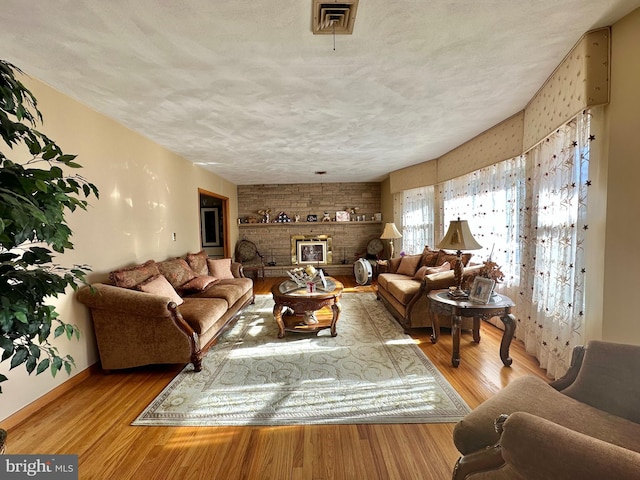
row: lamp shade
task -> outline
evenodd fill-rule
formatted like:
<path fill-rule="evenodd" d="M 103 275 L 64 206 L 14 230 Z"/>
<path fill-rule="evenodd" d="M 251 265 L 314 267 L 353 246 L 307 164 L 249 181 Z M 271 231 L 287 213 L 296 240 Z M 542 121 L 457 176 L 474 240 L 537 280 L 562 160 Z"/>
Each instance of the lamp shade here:
<path fill-rule="evenodd" d="M 396 227 L 394 223 L 386 223 L 384 230 L 380 238 L 383 239 L 397 239 L 402 237 L 402 236 Z"/>
<path fill-rule="evenodd" d="M 437 246 L 437 248 L 460 251 L 465 250 L 475 250 L 483 248 L 477 242 L 472 235 L 466 220 L 462 220 L 458 219 L 450 222 L 448 230 L 442 240 Z"/>

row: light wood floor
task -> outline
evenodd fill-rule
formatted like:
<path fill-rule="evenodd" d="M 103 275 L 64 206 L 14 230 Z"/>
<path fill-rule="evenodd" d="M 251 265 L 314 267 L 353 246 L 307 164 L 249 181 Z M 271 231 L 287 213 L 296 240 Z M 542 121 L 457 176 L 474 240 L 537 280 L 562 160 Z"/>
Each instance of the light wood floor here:
<path fill-rule="evenodd" d="M 451 439 L 453 424 L 349 425 L 323 426 L 247 427 L 133 427 L 129 424 L 180 370 L 181 366 L 155 366 L 105 375 L 97 372 L 9 432 L 7 453 L 36 454 L 79 454 L 79 479 L 164 479 L 188 480 L 201 479 L 231 480 L 238 479 L 297 479 L 320 480 L 330 479 L 359 480 L 391 479 L 404 480 L 449 478 L 458 455 Z M 527 374 L 546 378 L 534 358 L 528 355 L 520 342 L 514 341 L 511 347 L 512 368 L 503 367 L 498 354 L 501 331 L 483 321 L 480 344 L 474 344 L 469 333 L 464 334 L 461 343 L 461 365 L 456 369 L 450 365 L 451 337 L 445 330 L 436 346 L 429 341 L 429 330 L 417 331 L 411 335 L 472 409 L 516 378 Z M 255 281 L 255 293 L 269 293 L 276 278 Z M 356 287 L 352 277 L 338 277 L 350 291 L 367 291 L 376 287 Z"/>

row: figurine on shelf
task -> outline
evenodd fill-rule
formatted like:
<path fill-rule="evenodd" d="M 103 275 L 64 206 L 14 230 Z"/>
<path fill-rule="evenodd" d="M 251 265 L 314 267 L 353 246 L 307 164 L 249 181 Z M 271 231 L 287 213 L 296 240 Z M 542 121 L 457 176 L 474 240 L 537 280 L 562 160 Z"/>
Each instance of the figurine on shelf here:
<path fill-rule="evenodd" d="M 270 208 L 266 208 L 258 211 L 258 214 L 263 215 L 263 222 L 261 223 L 269 223 L 270 221 L 270 216 L 271 210 Z"/>
<path fill-rule="evenodd" d="M 330 222 L 331 220 L 329 212 L 325 212 L 327 211 L 323 212 L 323 217 L 321 221 L 324 222 Z"/>
<path fill-rule="evenodd" d="M 289 216 L 283 211 L 280 211 L 278 215 L 274 221 L 276 223 L 287 223 L 291 222 L 291 220 Z"/>

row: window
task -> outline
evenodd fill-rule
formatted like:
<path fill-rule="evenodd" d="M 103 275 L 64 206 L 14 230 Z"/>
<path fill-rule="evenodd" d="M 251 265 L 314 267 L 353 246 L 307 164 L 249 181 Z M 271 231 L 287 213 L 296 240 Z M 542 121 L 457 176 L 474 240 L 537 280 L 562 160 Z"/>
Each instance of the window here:
<path fill-rule="evenodd" d="M 445 232 L 450 221 L 460 219 L 467 220 L 473 236 L 483 248 L 472 252 L 481 261 L 490 258 L 500 265 L 505 277 L 505 287 L 518 285 L 520 258 L 519 238 L 520 230 L 520 213 L 525 201 L 525 156 L 519 156 L 443 183 L 440 191 L 443 208 L 443 225 Z"/>
<path fill-rule="evenodd" d="M 421 253 L 426 245 L 433 246 L 434 238 L 434 186 L 429 186 L 403 191 L 402 214 L 402 250 L 407 254 Z"/>

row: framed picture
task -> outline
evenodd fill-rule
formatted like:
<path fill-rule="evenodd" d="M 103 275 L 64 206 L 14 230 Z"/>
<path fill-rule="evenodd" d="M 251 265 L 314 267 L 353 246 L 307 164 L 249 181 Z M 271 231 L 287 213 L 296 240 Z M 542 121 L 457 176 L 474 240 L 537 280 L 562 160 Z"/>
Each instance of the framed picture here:
<path fill-rule="evenodd" d="M 481 277 L 475 277 L 474 281 L 469 294 L 469 299 L 473 302 L 487 304 L 491 296 L 495 282 L 494 280 Z"/>
<path fill-rule="evenodd" d="M 299 241 L 297 244 L 297 264 L 325 264 L 327 256 L 327 246 L 326 242 L 314 241 Z"/>
<path fill-rule="evenodd" d="M 221 233 L 220 210 L 218 207 L 213 207 L 209 208 L 201 208 L 201 227 L 202 247 L 212 247 L 221 246 L 221 241 L 222 237 Z"/>
<path fill-rule="evenodd" d="M 307 215 L 307 222 L 317 222 L 317 215 Z"/>
<path fill-rule="evenodd" d="M 348 212 L 346 211 L 337 211 L 336 214 L 336 221 L 339 222 L 346 222 L 350 221 L 350 217 Z"/>

